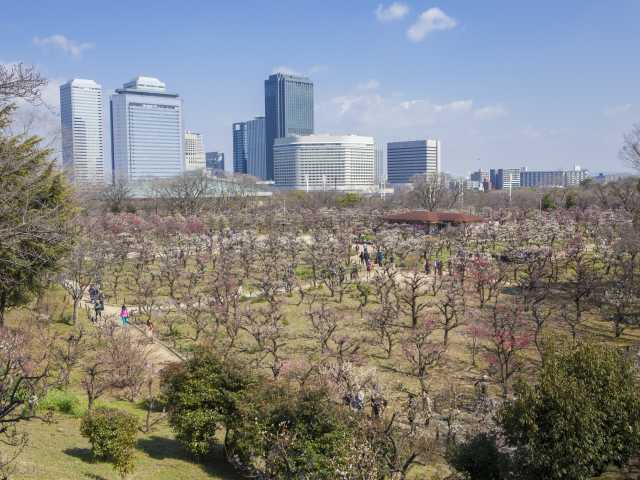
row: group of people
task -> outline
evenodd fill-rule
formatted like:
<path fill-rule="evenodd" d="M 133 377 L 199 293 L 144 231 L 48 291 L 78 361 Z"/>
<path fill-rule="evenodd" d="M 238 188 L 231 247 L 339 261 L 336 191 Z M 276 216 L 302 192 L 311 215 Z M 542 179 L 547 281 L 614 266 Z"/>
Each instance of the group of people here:
<path fill-rule="evenodd" d="M 356 253 L 360 259 L 360 263 L 364 265 L 368 273 L 372 271 L 372 258 L 368 248 L 367 244 L 363 244 L 361 249 L 360 245 L 356 243 Z M 384 261 L 384 254 L 381 249 L 377 249 L 375 256 L 373 260 L 375 264 L 381 267 Z M 355 269 L 357 273 L 357 267 L 358 266 L 354 265 Z M 354 279 L 353 271 L 352 269 L 352 279 Z"/>
<path fill-rule="evenodd" d="M 424 269 L 426 274 L 431 274 L 432 270 L 439 276 L 442 276 L 444 268 L 443 269 L 443 264 L 442 260 L 438 259 L 436 259 L 433 263 L 433 267 L 429 258 L 425 262 Z"/>
<path fill-rule="evenodd" d="M 377 418 L 381 418 L 388 403 L 388 402 L 383 393 L 381 388 L 377 383 L 372 388 L 370 401 L 372 417 Z M 348 406 L 353 410 L 361 413 L 365 407 L 365 394 L 364 390 L 360 389 L 355 393 L 347 392 L 343 398 L 344 404 Z"/>

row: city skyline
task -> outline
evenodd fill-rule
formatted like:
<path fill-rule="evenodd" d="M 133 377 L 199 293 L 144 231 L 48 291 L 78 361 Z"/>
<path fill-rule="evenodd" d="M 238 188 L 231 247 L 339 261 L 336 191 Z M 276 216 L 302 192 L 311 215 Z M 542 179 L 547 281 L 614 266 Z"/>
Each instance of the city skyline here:
<path fill-rule="evenodd" d="M 81 2 L 71 1 L 24 16 L 10 3 L 4 12 L 15 20 L 0 33 L 5 49 L 0 61 L 7 63 L 20 60 L 37 65 L 51 81 L 43 96 L 50 106 L 58 106 L 58 86 L 72 78 L 91 78 L 103 85 L 105 98 L 125 79 L 138 73 L 165 79 L 184 99 L 185 128 L 202 133 L 206 149 L 232 153 L 229 129 L 234 121 L 263 113 L 263 79 L 275 71 L 308 75 L 316 86 L 315 132 L 372 135 L 377 143 L 437 137 L 446 145 L 446 170 L 459 174 L 496 165 L 542 169 L 569 168 L 576 162 L 593 172 L 630 170 L 617 157 L 623 134 L 640 118 L 640 94 L 634 84 L 640 67 L 627 60 L 634 56 L 635 21 L 640 14 L 638 2 L 620 1 L 608 5 L 571 1 L 561 3 L 463 5 L 449 0 L 434 4 L 417 1 L 401 2 L 406 9 L 390 9 L 391 2 L 326 2 L 321 6 L 283 2 L 278 9 L 258 3 L 242 7 L 230 4 L 202 6 L 189 22 L 175 26 L 167 12 L 151 12 L 143 5 L 127 5 L 128 16 L 119 15 L 121 2 L 111 2 L 101 13 L 105 19 L 119 19 L 119 34 L 115 37 L 111 20 L 93 26 L 89 19 L 94 13 Z M 221 27 L 214 36 L 209 35 L 212 22 Z M 153 42 L 136 42 L 140 36 L 155 38 Z M 137 21 L 151 13 L 155 22 Z"/>

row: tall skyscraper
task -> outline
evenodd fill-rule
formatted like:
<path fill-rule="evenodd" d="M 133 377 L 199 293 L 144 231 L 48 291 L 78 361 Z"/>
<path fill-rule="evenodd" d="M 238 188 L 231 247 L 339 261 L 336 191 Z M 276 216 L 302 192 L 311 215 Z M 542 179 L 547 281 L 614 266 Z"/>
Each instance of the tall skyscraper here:
<path fill-rule="evenodd" d="M 418 175 L 439 174 L 441 171 L 441 146 L 439 140 L 425 140 L 394 142 L 387 143 L 387 159 L 388 181 L 393 184 L 401 184 L 410 183 L 412 177 Z"/>
<path fill-rule="evenodd" d="M 217 152 L 206 152 L 205 157 L 206 164 L 206 168 L 212 170 L 225 170 L 225 156 L 223 152 Z"/>
<path fill-rule="evenodd" d="M 75 184 L 103 184 L 110 179 L 110 170 L 105 163 L 104 124 L 104 116 L 102 88 L 99 84 L 92 80 L 80 79 L 74 79 L 60 87 L 60 99 L 61 113 L 63 166 Z"/>
<path fill-rule="evenodd" d="M 184 138 L 185 142 L 184 146 L 185 158 L 185 170 L 203 170 L 206 166 L 205 153 L 201 134 L 189 131 L 185 131 Z"/>
<path fill-rule="evenodd" d="M 277 186 L 303 190 L 372 191 L 374 187 L 374 138 L 352 135 L 339 136 L 335 135 L 310 135 L 300 136 L 294 135 L 275 140 L 274 149 L 275 171 L 275 182 Z"/>
<path fill-rule="evenodd" d="M 232 128 L 233 134 L 233 172 L 237 173 L 246 174 L 247 172 L 247 141 L 246 122 L 238 122 L 233 124 Z"/>
<path fill-rule="evenodd" d="M 293 135 L 309 135 L 314 133 L 314 117 L 313 84 L 309 78 L 296 76 L 281 73 L 277 73 L 270 76 L 265 82 L 266 161 L 266 179 L 274 180 L 274 166 L 273 147 L 275 139 Z"/>
<path fill-rule="evenodd" d="M 112 155 L 116 181 L 135 181 L 152 177 L 168 178 L 181 174 L 184 170 L 184 140 L 182 116 L 182 101 L 177 94 L 167 92 L 165 84 L 156 78 L 140 76 L 125 84 L 111 98 Z"/>
<path fill-rule="evenodd" d="M 247 174 L 254 176 L 261 179 L 266 179 L 267 175 L 265 134 L 265 118 L 260 116 L 251 121 L 246 122 L 247 152 L 246 156 L 247 160 Z"/>

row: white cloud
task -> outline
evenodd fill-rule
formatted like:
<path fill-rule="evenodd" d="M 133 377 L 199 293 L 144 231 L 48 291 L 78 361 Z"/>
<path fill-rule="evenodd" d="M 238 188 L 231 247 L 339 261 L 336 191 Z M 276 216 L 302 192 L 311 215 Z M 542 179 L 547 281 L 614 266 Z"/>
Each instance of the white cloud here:
<path fill-rule="evenodd" d="M 323 72 L 327 71 L 329 69 L 327 65 L 312 65 L 309 69 L 309 74 L 311 74 Z"/>
<path fill-rule="evenodd" d="M 492 120 L 503 117 L 508 115 L 508 111 L 501 105 L 491 105 L 477 109 L 474 113 L 475 118 L 482 120 Z"/>
<path fill-rule="evenodd" d="M 380 85 L 379 81 L 374 79 L 371 79 L 367 81 L 358 85 L 357 88 L 360 90 L 374 90 L 378 89 Z"/>
<path fill-rule="evenodd" d="M 48 37 L 34 37 L 33 40 L 34 44 L 41 47 L 46 47 L 50 46 L 56 48 L 58 48 L 74 57 L 80 57 L 84 51 L 93 48 L 95 44 L 86 42 L 78 43 L 60 34 L 56 34 Z"/>
<path fill-rule="evenodd" d="M 604 109 L 604 115 L 611 118 L 626 114 L 632 109 L 633 105 L 629 103 L 627 104 L 617 105 L 608 107 Z"/>
<path fill-rule="evenodd" d="M 441 9 L 435 7 L 427 10 L 420 14 L 417 20 L 407 31 L 407 35 L 410 40 L 414 42 L 421 42 L 429 33 L 436 31 L 454 29 L 457 25 L 457 21 L 453 18 L 445 14 Z"/>
<path fill-rule="evenodd" d="M 399 2 L 394 2 L 387 7 L 384 7 L 383 4 L 379 4 L 375 11 L 376 18 L 381 22 L 388 22 L 401 19 L 406 16 L 409 11 L 409 7 L 405 3 Z"/>
<path fill-rule="evenodd" d="M 281 66 L 276 67 L 272 70 L 272 74 L 280 73 L 284 74 L 293 75 L 298 75 L 296 76 L 302 75 L 298 71 L 290 67 L 286 66 Z"/>

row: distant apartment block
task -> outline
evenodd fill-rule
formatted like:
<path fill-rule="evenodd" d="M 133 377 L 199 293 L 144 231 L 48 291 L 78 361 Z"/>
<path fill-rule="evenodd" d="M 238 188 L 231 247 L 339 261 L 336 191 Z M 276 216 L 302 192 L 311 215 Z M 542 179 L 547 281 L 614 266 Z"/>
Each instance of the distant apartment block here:
<path fill-rule="evenodd" d="M 313 135 L 299 136 L 295 135 L 275 140 L 274 149 L 274 163 L 275 183 L 278 187 L 311 191 L 372 191 L 374 187 L 374 138 L 352 135 L 341 136 L 331 135 Z"/>
<path fill-rule="evenodd" d="M 79 79 L 73 79 L 60 87 L 60 104 L 62 135 L 62 145 L 63 167 L 73 182 L 77 184 L 103 184 L 110 180 L 110 161 L 105 163 L 104 120 L 104 115 L 102 87 L 93 80 Z"/>
<path fill-rule="evenodd" d="M 425 140 L 394 142 L 387 143 L 387 170 L 389 184 L 409 184 L 412 178 L 417 175 L 439 174 L 441 171 L 441 145 L 439 140 Z"/>
<path fill-rule="evenodd" d="M 125 84 L 111 96 L 111 121 L 112 155 L 116 181 L 136 181 L 149 178 L 167 178 L 179 175 L 184 171 L 184 139 L 182 117 L 182 101 L 177 94 L 168 92 L 165 84 L 156 78 L 140 76 Z"/>
<path fill-rule="evenodd" d="M 578 185 L 589 176 L 589 171 L 578 168 L 571 170 L 545 171 L 521 171 L 521 186 L 530 188 L 570 187 Z"/>
<path fill-rule="evenodd" d="M 189 131 L 185 131 L 184 135 L 185 139 L 184 149 L 185 155 L 185 170 L 203 170 L 206 166 L 206 162 L 202 136 L 198 133 Z"/>
<path fill-rule="evenodd" d="M 493 189 L 509 189 L 520 188 L 521 184 L 521 169 L 491 169 L 490 174 L 490 179 Z"/>
<path fill-rule="evenodd" d="M 213 151 L 215 152 L 205 152 L 205 158 L 206 168 L 212 170 L 225 170 L 225 156 L 223 152 L 219 152 Z"/>

